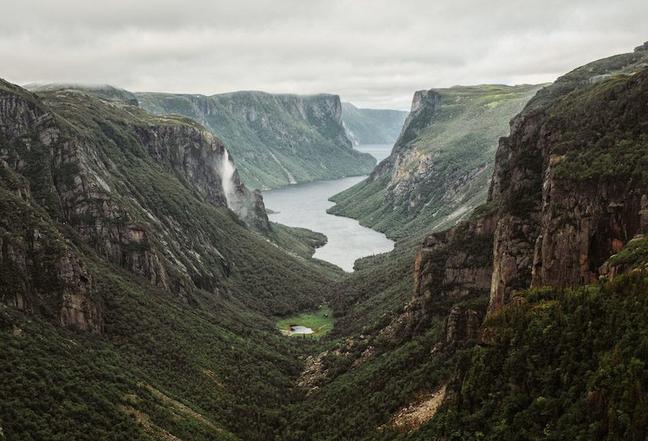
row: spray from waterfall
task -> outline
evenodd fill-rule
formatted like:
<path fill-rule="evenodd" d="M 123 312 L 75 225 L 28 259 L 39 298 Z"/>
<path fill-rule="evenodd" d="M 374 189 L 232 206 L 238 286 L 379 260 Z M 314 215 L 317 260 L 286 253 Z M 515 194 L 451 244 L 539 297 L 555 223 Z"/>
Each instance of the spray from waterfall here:
<path fill-rule="evenodd" d="M 233 200 L 235 192 L 235 186 L 233 178 L 235 171 L 234 165 L 229 158 L 229 154 L 227 150 L 228 149 L 224 149 L 224 157 L 221 166 L 221 178 L 223 190 L 225 195 L 228 207 L 232 208 L 231 207 Z"/>

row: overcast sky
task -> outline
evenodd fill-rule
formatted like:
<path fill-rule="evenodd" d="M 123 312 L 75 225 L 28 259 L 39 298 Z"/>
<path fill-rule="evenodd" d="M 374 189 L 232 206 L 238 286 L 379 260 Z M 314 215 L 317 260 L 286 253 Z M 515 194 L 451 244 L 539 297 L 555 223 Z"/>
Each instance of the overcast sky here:
<path fill-rule="evenodd" d="M 108 83 L 136 91 L 157 91 L 211 94 L 236 90 L 264 90 L 270 92 L 312 93 L 323 92 L 335 93 L 360 106 L 408 109 L 414 90 L 463 84 L 491 83 L 520 84 L 552 81 L 559 75 L 589 61 L 622 52 L 628 52 L 648 39 L 648 0 L 522 0 L 512 1 L 490 0 L 269 0 L 191 0 L 175 1 L 155 0 L 111 1 L 75 0 L 3 0 L 0 10 L 0 76 L 15 83 L 56 82 Z"/>

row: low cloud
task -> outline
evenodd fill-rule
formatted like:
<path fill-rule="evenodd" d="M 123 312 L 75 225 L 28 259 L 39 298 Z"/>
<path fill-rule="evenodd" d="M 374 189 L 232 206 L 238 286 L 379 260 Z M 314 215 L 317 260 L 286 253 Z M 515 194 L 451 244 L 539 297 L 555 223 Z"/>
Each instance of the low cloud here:
<path fill-rule="evenodd" d="M 456 0 L 443 2 L 378 0 L 170 1 L 115 1 L 100 3 L 76 0 L 45 1 L 25 0 L 3 6 L 0 30 L 0 59 L 4 60 L 0 76 L 17 83 L 42 82 L 108 83 L 137 91 L 159 91 L 209 94 L 246 89 L 298 93 L 333 92 L 358 105 L 372 107 L 408 108 L 413 91 L 458 84 L 546 82 L 586 62 L 612 54 L 629 51 L 647 39 L 648 10 L 644 0 L 501 1 Z"/>

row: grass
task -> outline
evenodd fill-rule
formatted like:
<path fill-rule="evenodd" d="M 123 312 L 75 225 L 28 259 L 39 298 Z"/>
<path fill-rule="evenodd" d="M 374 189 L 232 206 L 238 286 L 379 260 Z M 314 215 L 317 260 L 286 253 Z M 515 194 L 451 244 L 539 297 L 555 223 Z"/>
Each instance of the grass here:
<path fill-rule="evenodd" d="M 324 305 L 317 310 L 310 312 L 304 312 L 282 319 L 277 322 L 277 326 L 282 332 L 289 331 L 291 325 L 299 325 L 311 328 L 314 332 L 305 336 L 315 338 L 319 338 L 329 333 L 333 329 L 334 323 L 332 310 L 328 306 Z M 297 337 L 302 336 L 299 334 L 293 334 L 292 337 Z"/>

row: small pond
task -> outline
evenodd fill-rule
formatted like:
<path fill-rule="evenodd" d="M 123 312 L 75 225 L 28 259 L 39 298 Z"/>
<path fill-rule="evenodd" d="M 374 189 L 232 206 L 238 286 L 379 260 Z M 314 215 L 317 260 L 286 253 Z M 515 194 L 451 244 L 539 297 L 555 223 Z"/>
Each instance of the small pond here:
<path fill-rule="evenodd" d="M 300 325 L 291 325 L 290 328 L 290 335 L 299 334 L 313 334 L 314 332 L 312 328 Z"/>

